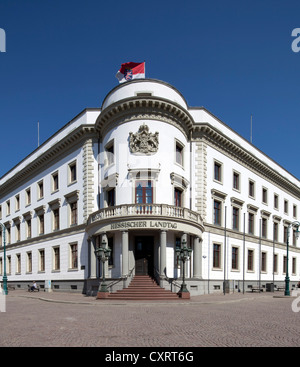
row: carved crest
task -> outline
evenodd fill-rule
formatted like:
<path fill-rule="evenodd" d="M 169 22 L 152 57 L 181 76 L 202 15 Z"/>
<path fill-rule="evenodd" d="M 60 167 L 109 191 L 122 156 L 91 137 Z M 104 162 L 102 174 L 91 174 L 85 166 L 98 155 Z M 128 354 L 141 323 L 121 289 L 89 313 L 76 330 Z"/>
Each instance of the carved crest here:
<path fill-rule="evenodd" d="M 142 124 L 144 125 L 141 125 L 137 133 L 133 134 L 135 133 L 130 132 L 129 135 L 129 143 L 130 151 L 131 153 L 150 154 L 155 154 L 158 150 L 159 142 L 158 138 L 159 134 L 158 132 L 152 133 L 149 132 L 149 128 L 146 124 Z"/>

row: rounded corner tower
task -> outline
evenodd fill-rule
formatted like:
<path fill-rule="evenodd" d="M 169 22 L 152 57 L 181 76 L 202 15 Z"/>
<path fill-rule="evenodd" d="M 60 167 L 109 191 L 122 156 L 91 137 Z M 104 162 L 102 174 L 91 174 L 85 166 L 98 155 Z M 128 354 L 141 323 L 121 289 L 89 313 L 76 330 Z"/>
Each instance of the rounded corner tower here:
<path fill-rule="evenodd" d="M 204 230 L 201 216 L 190 208 L 191 167 L 190 134 L 193 127 L 193 117 L 189 114 L 187 104 L 180 92 L 167 83 L 152 79 L 135 79 L 135 80 L 121 84 L 110 91 L 104 99 L 100 113 L 95 124 L 95 128 L 99 135 L 99 163 L 100 210 L 90 216 L 88 228 L 89 236 L 97 237 L 100 244 L 103 237 L 106 242 L 112 237 L 120 257 L 120 266 L 114 269 L 115 276 L 127 277 L 129 273 L 137 274 L 140 270 L 157 277 L 159 284 L 164 284 L 166 276 L 173 278 L 179 271 L 174 265 L 175 249 L 183 239 L 195 242 L 196 253 L 200 253 L 200 241 Z M 197 254 L 197 264 L 193 271 L 196 278 L 201 278 L 200 259 Z M 138 262 L 142 258 L 147 264 L 147 270 L 141 270 Z"/>

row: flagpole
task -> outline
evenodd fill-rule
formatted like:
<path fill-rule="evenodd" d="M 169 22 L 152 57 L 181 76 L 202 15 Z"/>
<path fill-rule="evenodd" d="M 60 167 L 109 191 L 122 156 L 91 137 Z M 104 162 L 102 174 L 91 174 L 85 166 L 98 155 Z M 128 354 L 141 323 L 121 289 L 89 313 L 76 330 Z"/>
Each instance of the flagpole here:
<path fill-rule="evenodd" d="M 145 77 L 146 79 L 146 65 L 145 67 L 146 64 L 144 59 L 144 67 Z"/>
<path fill-rule="evenodd" d="M 250 141 L 252 145 L 252 113 L 251 115 L 250 130 Z"/>

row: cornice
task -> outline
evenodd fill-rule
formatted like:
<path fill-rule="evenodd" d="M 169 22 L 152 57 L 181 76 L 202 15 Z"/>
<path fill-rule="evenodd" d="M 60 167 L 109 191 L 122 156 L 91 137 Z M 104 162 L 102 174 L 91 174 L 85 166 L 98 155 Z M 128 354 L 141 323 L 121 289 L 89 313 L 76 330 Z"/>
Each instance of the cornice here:
<path fill-rule="evenodd" d="M 70 149 L 82 140 L 92 136 L 93 137 L 97 136 L 94 125 L 82 125 L 67 135 L 44 152 L 37 156 L 37 158 L 31 161 L 22 169 L 10 178 L 3 182 L 0 189 L 0 196 L 4 196 L 6 193 L 11 191 L 14 186 L 20 186 L 21 182 L 28 179 L 28 177 L 34 174 L 40 170 L 40 169 L 44 170 L 47 165 L 48 165 L 64 152 Z"/>
<path fill-rule="evenodd" d="M 67 228 L 49 233 L 41 235 L 24 240 L 16 242 L 9 244 L 6 245 L 7 250 L 9 250 L 26 246 L 29 246 L 40 243 L 44 243 L 47 241 L 53 240 L 55 239 L 59 239 L 76 234 L 85 233 L 86 224 L 82 224 L 76 226 Z M 3 249 L 3 245 L 2 248 L 0 245 L 0 249 Z"/>
<path fill-rule="evenodd" d="M 213 127 L 205 123 L 203 124 L 198 124 L 194 126 L 192 134 L 192 140 L 196 141 L 200 139 L 205 141 L 243 165 L 254 171 L 259 175 L 267 179 L 271 182 L 285 190 L 300 200 L 300 187 L 293 183 L 285 177 L 280 174 L 254 155 Z"/>
<path fill-rule="evenodd" d="M 265 245 L 273 248 L 275 243 L 276 250 L 277 249 L 281 249 L 286 250 L 286 244 L 281 242 L 275 241 L 275 242 L 271 239 L 261 238 L 258 236 L 245 233 L 228 228 L 226 228 L 226 236 L 232 239 L 237 239 L 244 242 L 244 238 L 247 243 L 252 243 L 257 245 L 261 242 L 262 245 Z M 203 224 L 206 230 L 206 233 L 214 234 L 222 236 L 222 238 L 224 237 L 225 229 L 224 227 L 218 227 L 210 223 L 204 222 Z M 290 246 L 290 250 L 294 253 L 300 253 L 300 247 Z"/>
<path fill-rule="evenodd" d="M 180 105 L 169 100 L 158 97 L 150 96 L 138 96 L 124 99 L 116 102 L 110 105 L 101 112 L 96 122 L 96 130 L 103 136 L 107 130 L 126 122 L 139 119 L 153 119 L 162 121 L 173 125 L 180 129 L 189 138 L 189 132 L 192 130 L 194 123 L 193 119 L 189 112 Z"/>

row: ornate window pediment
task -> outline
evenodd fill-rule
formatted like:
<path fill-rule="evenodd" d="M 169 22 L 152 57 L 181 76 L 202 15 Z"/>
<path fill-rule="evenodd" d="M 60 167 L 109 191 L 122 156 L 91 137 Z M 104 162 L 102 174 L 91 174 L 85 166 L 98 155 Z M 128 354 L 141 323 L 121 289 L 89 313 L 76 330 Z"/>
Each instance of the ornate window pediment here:
<path fill-rule="evenodd" d="M 186 190 L 189 184 L 189 181 L 185 178 L 184 177 L 173 172 L 170 175 L 172 184 L 177 186 L 184 190 Z"/>

